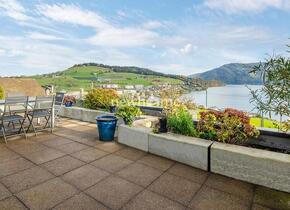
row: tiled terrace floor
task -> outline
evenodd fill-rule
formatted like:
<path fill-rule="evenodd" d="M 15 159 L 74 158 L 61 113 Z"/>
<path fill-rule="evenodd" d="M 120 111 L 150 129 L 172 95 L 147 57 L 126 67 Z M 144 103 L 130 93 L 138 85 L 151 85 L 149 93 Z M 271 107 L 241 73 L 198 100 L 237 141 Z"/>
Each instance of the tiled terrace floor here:
<path fill-rule="evenodd" d="M 115 143 L 103 143 L 97 140 L 96 135 L 95 125 L 63 119 L 61 127 L 57 128 L 53 134 L 48 133 L 40 134 L 36 137 L 32 136 L 26 140 L 22 139 L 11 141 L 6 145 L 1 142 L 0 149 L 0 209 L 12 210 L 17 209 L 96 209 L 122 209 L 143 210 L 152 209 L 157 210 L 161 209 L 214 210 L 237 210 L 250 209 L 257 210 L 280 209 L 290 209 L 290 194 L 279 192 L 203 171 L 177 163 L 173 161 L 149 154 Z"/>

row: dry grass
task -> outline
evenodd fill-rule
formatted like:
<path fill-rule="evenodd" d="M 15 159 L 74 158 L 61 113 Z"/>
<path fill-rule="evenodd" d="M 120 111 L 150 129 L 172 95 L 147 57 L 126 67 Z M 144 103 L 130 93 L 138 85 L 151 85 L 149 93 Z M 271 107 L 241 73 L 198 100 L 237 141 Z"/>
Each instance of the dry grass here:
<path fill-rule="evenodd" d="M 0 84 L 4 89 L 6 97 L 8 95 L 14 96 L 17 95 L 33 96 L 44 95 L 45 93 L 44 89 L 41 87 L 37 81 L 33 79 L 21 78 L 0 78 Z"/>

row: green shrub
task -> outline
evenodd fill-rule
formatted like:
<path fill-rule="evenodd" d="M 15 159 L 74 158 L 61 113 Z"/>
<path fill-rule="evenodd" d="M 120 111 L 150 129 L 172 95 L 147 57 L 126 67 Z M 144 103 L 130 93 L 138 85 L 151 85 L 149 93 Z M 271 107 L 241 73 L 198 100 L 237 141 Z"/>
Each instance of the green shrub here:
<path fill-rule="evenodd" d="M 128 125 L 132 125 L 134 118 L 141 115 L 141 112 L 139 108 L 134 106 L 127 105 L 123 105 L 123 106 L 118 107 L 116 114 L 119 117 L 123 118 L 124 122 Z"/>
<path fill-rule="evenodd" d="M 244 112 L 238 110 L 232 109 L 226 109 L 223 111 L 212 111 L 214 110 L 206 111 L 201 113 L 201 118 L 198 124 L 197 128 L 200 134 L 200 137 L 221 142 L 235 144 L 242 144 L 250 138 L 255 138 L 259 136 L 259 132 L 254 126 L 250 125 L 250 119 L 248 115 Z"/>
<path fill-rule="evenodd" d="M 193 123 L 193 119 L 191 114 L 184 108 L 179 108 L 176 112 L 170 113 L 168 117 L 168 127 L 171 132 L 188 136 L 198 136 L 198 133 L 197 133 Z"/>
<path fill-rule="evenodd" d="M 113 89 L 109 89 L 95 88 L 97 89 L 90 90 L 86 96 L 85 97 L 84 102 L 84 106 L 85 108 L 94 109 L 99 109 L 99 108 L 108 110 L 110 105 L 113 105 L 119 98 L 118 93 Z"/>
<path fill-rule="evenodd" d="M 4 99 L 5 97 L 4 89 L 0 84 L 0 99 Z"/>

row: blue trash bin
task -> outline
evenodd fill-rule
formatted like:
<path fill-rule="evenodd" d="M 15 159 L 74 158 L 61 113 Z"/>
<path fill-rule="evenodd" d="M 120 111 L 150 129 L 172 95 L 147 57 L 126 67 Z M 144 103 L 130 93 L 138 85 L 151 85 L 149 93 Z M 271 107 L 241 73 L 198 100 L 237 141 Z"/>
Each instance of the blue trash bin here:
<path fill-rule="evenodd" d="M 117 119 L 118 120 L 115 116 L 105 115 L 100 115 L 102 116 L 97 116 L 96 118 L 99 134 L 99 140 L 102 141 L 112 141 L 114 140 L 114 136 L 117 123 Z"/>

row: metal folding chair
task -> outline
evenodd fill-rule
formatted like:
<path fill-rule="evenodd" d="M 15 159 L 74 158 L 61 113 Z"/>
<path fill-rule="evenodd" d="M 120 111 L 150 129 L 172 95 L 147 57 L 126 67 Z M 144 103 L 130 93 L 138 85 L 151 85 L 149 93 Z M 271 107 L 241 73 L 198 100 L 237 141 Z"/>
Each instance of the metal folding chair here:
<path fill-rule="evenodd" d="M 27 96 L 21 96 L 17 97 L 7 97 L 5 100 L 4 109 L 0 114 L 0 128 L 6 144 L 7 142 L 7 137 L 9 136 L 13 136 L 21 134 L 21 130 L 22 131 L 25 137 L 26 138 L 27 138 L 25 129 L 24 128 L 24 123 L 27 116 L 28 98 Z M 11 135 L 8 133 L 11 123 L 13 127 Z M 17 130 L 14 123 L 19 123 L 20 126 Z M 15 135 L 15 129 L 18 131 Z"/>
<path fill-rule="evenodd" d="M 59 121 L 60 118 L 59 117 L 60 112 L 63 106 L 64 98 L 65 94 L 63 93 L 56 93 L 55 98 L 55 103 L 54 103 L 55 105 L 54 110 L 55 110 L 54 114 L 55 112 L 55 121 Z"/>
<path fill-rule="evenodd" d="M 41 131 L 49 129 L 50 129 L 52 133 L 53 129 L 52 122 L 52 111 L 54 108 L 54 96 L 37 96 L 34 103 L 34 106 L 29 106 L 33 109 L 27 112 L 27 117 L 29 121 L 29 125 L 27 129 L 27 132 L 32 128 L 35 134 L 35 136 L 37 131 Z M 43 118 L 45 119 L 45 125 L 41 128 L 35 129 L 37 128 L 34 124 L 33 120 L 36 119 L 40 119 Z M 48 126 L 49 124 L 49 128 Z"/>

